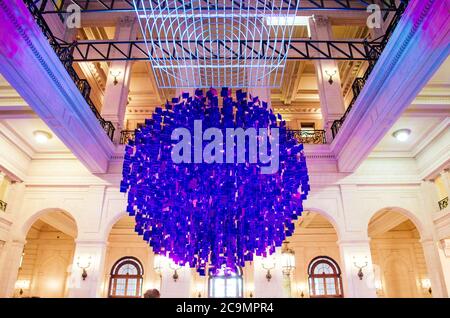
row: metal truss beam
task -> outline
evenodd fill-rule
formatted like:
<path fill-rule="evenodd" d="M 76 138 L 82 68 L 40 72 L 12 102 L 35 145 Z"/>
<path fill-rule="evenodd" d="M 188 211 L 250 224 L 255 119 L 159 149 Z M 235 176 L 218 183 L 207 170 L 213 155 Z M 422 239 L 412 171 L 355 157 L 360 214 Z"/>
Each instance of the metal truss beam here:
<path fill-rule="evenodd" d="M 377 1 L 371 0 L 284 0 L 284 5 L 281 9 L 286 11 L 294 9 L 297 5 L 297 1 L 300 1 L 299 10 L 307 11 L 308 10 L 327 10 L 366 11 L 368 6 L 372 4 L 378 3 L 382 11 L 387 12 L 397 11 L 397 6 L 394 0 L 381 0 Z M 82 12 L 101 12 L 105 13 L 120 12 L 134 12 L 133 0 L 41 0 L 43 14 L 48 14 L 65 13 L 68 5 L 75 3 L 80 7 Z M 202 0 L 203 6 L 191 8 L 190 1 L 177 0 L 178 8 L 183 6 L 187 9 L 198 10 L 198 11 L 217 10 L 224 11 L 233 9 L 252 10 L 264 10 L 264 2 L 261 2 L 261 7 L 253 8 L 249 8 L 244 1 L 227 0 L 229 1 Z M 54 9 L 49 9 L 45 4 L 49 2 L 52 3 Z M 140 8 L 143 7 L 144 0 L 137 1 Z M 156 4 L 160 0 L 151 0 Z M 168 10 L 176 10 L 175 6 L 172 8 Z"/>
<path fill-rule="evenodd" d="M 355 60 L 376 61 L 382 51 L 381 43 L 358 40 L 352 41 L 322 41 L 299 39 L 292 39 L 290 45 L 285 46 L 281 52 L 278 44 L 270 40 L 261 40 L 263 51 L 256 51 L 243 40 L 227 41 L 189 41 L 171 40 L 162 47 L 157 39 L 148 45 L 158 47 L 157 51 L 165 54 L 157 56 L 155 52 L 150 52 L 154 60 L 161 61 L 208 60 L 212 58 L 204 53 L 209 51 L 212 46 L 222 48 L 218 51 L 224 54 L 213 58 L 217 59 L 247 59 L 254 60 L 261 59 L 265 56 L 281 55 L 288 51 L 287 60 L 323 60 L 327 59 L 340 60 Z M 72 56 L 72 62 L 105 61 L 122 61 L 126 60 L 135 61 L 149 61 L 149 55 L 144 41 L 78 41 L 64 47 L 71 52 L 65 56 Z"/>

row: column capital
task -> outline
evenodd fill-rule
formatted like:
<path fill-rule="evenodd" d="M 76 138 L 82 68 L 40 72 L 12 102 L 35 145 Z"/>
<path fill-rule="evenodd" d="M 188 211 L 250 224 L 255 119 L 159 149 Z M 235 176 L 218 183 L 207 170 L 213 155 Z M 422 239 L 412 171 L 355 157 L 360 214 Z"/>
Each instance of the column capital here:
<path fill-rule="evenodd" d="M 328 17 L 327 16 L 319 15 L 314 15 L 313 17 L 313 21 L 319 26 L 327 26 L 330 22 Z"/>

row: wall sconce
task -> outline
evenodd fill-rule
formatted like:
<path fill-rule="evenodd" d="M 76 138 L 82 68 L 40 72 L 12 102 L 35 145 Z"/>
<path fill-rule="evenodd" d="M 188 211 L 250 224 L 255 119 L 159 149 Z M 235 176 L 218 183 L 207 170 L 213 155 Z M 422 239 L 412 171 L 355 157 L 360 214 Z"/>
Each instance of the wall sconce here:
<path fill-rule="evenodd" d="M 325 70 L 325 73 L 328 77 L 329 75 L 329 80 L 328 81 L 331 86 L 334 82 L 333 79 L 333 75 L 334 77 L 337 73 L 337 70 L 333 70 L 335 71 L 331 74 L 327 71 L 329 70 Z"/>
<path fill-rule="evenodd" d="M 272 277 L 270 270 L 274 269 L 275 267 L 275 261 L 273 257 L 272 256 L 268 256 L 262 260 L 262 265 L 263 269 L 267 270 L 267 272 L 265 276 L 269 283 Z"/>
<path fill-rule="evenodd" d="M 355 261 L 354 260 L 354 265 L 357 269 L 358 267 L 358 272 L 357 276 L 358 276 L 360 280 L 362 280 L 364 276 L 364 274 L 362 270 L 364 268 L 368 266 L 368 262 L 366 260 L 364 264 L 365 265 L 361 265 L 359 264 Z M 364 258 L 367 259 L 367 257 Z"/>
<path fill-rule="evenodd" d="M 90 267 L 91 263 L 91 257 L 89 256 L 88 260 L 85 262 L 84 263 L 81 259 L 81 257 L 78 257 L 77 265 L 81 270 L 82 268 L 82 277 L 83 281 L 86 280 L 87 276 L 88 276 L 87 273 L 86 269 Z"/>
<path fill-rule="evenodd" d="M 246 286 L 249 298 L 253 298 L 254 296 L 254 284 L 250 282 L 247 284 L 246 285 Z"/>
<path fill-rule="evenodd" d="M 430 295 L 432 294 L 431 281 L 430 279 L 422 279 L 421 282 L 422 288 L 427 289 Z"/>
<path fill-rule="evenodd" d="M 202 283 L 197 283 L 196 289 L 197 293 L 197 297 L 200 298 L 202 297 L 203 285 Z"/>
<path fill-rule="evenodd" d="M 298 285 L 297 283 L 297 288 L 299 296 L 302 298 L 306 297 L 305 296 L 305 292 L 304 294 L 305 288 L 305 284 L 303 283 L 299 283 Z"/>
<path fill-rule="evenodd" d="M 176 264 L 169 258 L 165 256 L 161 255 L 155 255 L 153 268 L 159 275 L 162 280 L 162 272 L 163 268 L 167 268 L 168 267 L 174 270 L 174 275 L 173 273 L 172 277 L 175 283 L 179 278 L 178 270 L 183 267 Z"/>
<path fill-rule="evenodd" d="M 176 264 L 172 261 L 171 261 L 169 266 L 173 271 L 174 269 L 174 275 L 173 273 L 172 277 L 175 283 L 176 281 L 177 283 L 177 281 L 179 277 L 178 273 L 177 271 L 182 267 Z"/>
<path fill-rule="evenodd" d="M 115 87 L 118 83 L 117 77 L 120 76 L 122 72 L 117 70 L 111 70 L 110 72 L 111 76 L 115 77 L 114 78 L 114 79 L 113 83 Z"/>
<path fill-rule="evenodd" d="M 19 289 L 19 295 L 22 296 L 25 290 L 30 288 L 30 281 L 28 280 L 18 280 L 17 282 L 16 280 L 15 287 L 17 289 Z"/>

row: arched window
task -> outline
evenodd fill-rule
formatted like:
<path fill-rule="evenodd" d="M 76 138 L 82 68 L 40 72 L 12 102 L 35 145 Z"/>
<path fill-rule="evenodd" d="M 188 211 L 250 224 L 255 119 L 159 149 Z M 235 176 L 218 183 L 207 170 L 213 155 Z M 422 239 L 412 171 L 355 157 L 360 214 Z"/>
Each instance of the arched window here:
<path fill-rule="evenodd" d="M 336 262 L 332 259 L 325 256 L 320 256 L 322 257 L 317 257 L 312 260 L 308 268 L 310 296 L 313 297 L 343 297 L 342 286 L 341 272 L 339 267 Z"/>
<path fill-rule="evenodd" d="M 243 298 L 243 284 L 242 271 L 240 267 L 236 267 L 232 269 L 224 267 L 216 271 L 212 270 L 209 271 L 208 292 L 209 298 Z"/>
<path fill-rule="evenodd" d="M 139 260 L 133 257 L 125 257 L 120 259 L 112 266 L 108 297 L 113 298 L 137 298 L 141 297 L 142 292 L 143 270 L 142 264 L 139 261 Z"/>

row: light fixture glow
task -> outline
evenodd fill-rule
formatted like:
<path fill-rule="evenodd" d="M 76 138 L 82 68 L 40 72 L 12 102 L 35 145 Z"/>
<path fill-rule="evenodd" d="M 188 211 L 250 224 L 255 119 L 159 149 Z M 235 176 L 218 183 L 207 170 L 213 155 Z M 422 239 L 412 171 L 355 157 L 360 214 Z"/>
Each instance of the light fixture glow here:
<path fill-rule="evenodd" d="M 411 132 L 411 130 L 409 129 L 402 129 L 398 130 L 393 133 L 393 137 L 395 137 L 398 141 L 403 142 L 407 141 L 409 139 Z"/>
<path fill-rule="evenodd" d="M 430 295 L 431 293 L 432 295 L 432 291 L 431 280 L 427 278 L 423 279 L 421 281 L 422 288 L 427 289 Z"/>
<path fill-rule="evenodd" d="M 28 280 L 17 280 L 15 284 L 15 288 L 18 289 L 29 289 L 30 285 L 30 281 Z"/>
<path fill-rule="evenodd" d="M 39 130 L 33 132 L 34 137 L 37 143 L 43 144 L 48 142 L 52 137 L 53 136 L 49 133 L 45 131 Z"/>

